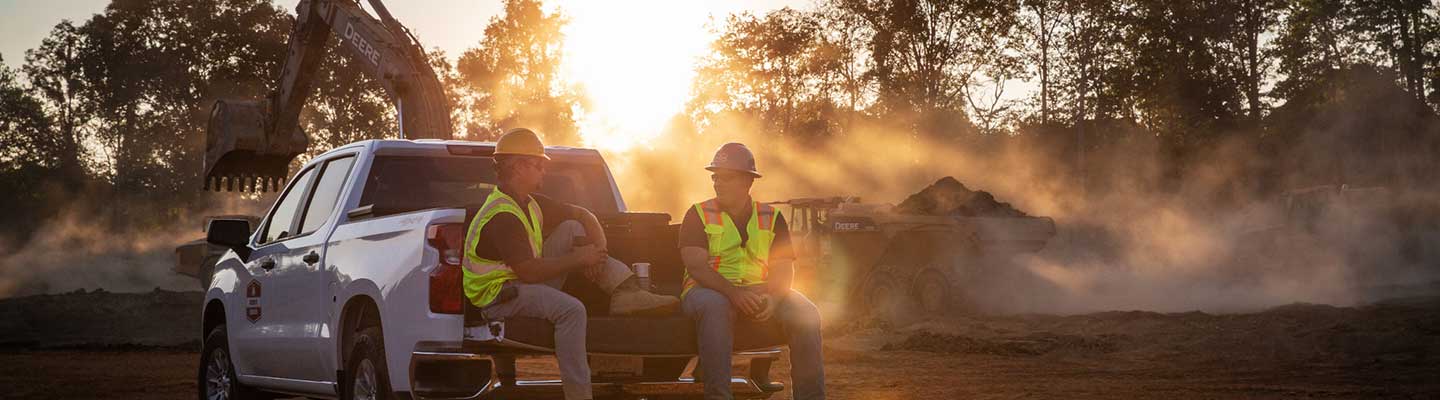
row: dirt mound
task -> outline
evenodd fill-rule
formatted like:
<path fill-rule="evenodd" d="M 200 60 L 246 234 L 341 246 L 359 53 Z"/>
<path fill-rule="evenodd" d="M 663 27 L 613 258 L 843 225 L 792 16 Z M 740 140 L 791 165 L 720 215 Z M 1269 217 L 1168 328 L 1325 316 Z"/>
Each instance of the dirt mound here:
<path fill-rule="evenodd" d="M 185 346 L 199 341 L 200 321 L 198 317 L 203 298 L 202 292 L 178 292 L 157 289 L 146 293 L 114 293 L 101 290 L 88 291 L 80 290 L 62 294 L 40 295 L 0 300 L 0 347 L 31 349 L 128 347 L 126 346 L 161 347 Z"/>
<path fill-rule="evenodd" d="M 947 176 L 922 190 L 908 197 L 893 209 L 898 213 L 917 215 L 953 215 L 969 217 L 1024 217 L 1028 215 L 1007 203 L 998 201 L 990 192 L 971 190 L 955 178 Z"/>

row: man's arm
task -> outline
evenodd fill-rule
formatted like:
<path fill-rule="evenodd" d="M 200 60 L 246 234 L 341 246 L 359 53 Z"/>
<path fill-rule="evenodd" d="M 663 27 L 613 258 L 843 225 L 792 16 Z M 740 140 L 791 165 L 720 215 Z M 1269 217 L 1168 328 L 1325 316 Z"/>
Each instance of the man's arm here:
<path fill-rule="evenodd" d="M 583 266 L 596 264 L 602 259 L 603 255 L 595 245 L 578 246 L 570 255 L 559 257 L 535 257 L 512 267 L 520 281 L 527 283 L 541 283 L 568 273 L 572 270 Z"/>
<path fill-rule="evenodd" d="M 758 294 L 737 287 L 732 284 L 710 266 L 708 261 L 711 256 L 706 245 L 708 241 L 699 215 L 693 208 L 687 212 L 682 222 L 679 241 L 682 260 L 690 277 L 696 281 L 699 285 L 718 292 L 727 297 L 731 303 L 747 315 L 754 315 L 762 310 L 762 299 Z"/>
<path fill-rule="evenodd" d="M 595 215 L 587 209 L 579 206 L 571 205 L 572 211 L 572 215 L 581 223 L 590 242 L 602 251 L 608 251 L 608 241 L 602 226 Z"/>
<path fill-rule="evenodd" d="M 782 298 L 788 294 L 792 286 L 794 271 L 793 263 L 794 257 L 788 225 L 782 215 L 777 212 L 775 227 L 776 236 L 772 246 L 768 268 L 767 287 L 769 293 L 778 298 Z"/>
<path fill-rule="evenodd" d="M 493 246 L 494 254 L 514 271 L 518 278 L 524 283 L 540 283 L 564 274 L 580 266 L 597 263 L 603 255 L 595 245 L 579 246 L 569 255 L 561 257 L 536 257 L 524 227 L 519 219 L 512 214 L 502 214 L 494 217 L 480 232 L 482 238 L 475 251 L 483 255 L 489 250 L 484 246 Z"/>
<path fill-rule="evenodd" d="M 737 287 L 724 278 L 719 272 L 711 269 L 707 260 L 710 256 L 708 249 L 692 246 L 681 248 L 681 254 L 687 271 L 692 279 L 702 286 L 716 291 L 725 296 L 746 315 L 753 315 L 763 310 L 762 298 L 756 293 Z"/>
<path fill-rule="evenodd" d="M 602 252 L 606 250 L 608 242 L 602 226 L 595 215 L 586 208 L 554 199 L 538 193 L 530 195 L 540 207 L 545 217 L 545 226 L 542 227 L 543 235 L 547 238 L 559 224 L 569 220 L 574 220 L 580 223 L 585 231 L 585 235 L 591 244 L 595 244 Z"/>
<path fill-rule="evenodd" d="M 792 258 L 782 260 L 773 260 L 769 266 L 769 274 L 767 284 L 768 291 L 772 296 L 781 297 L 787 295 L 790 291 L 793 280 L 794 271 Z"/>

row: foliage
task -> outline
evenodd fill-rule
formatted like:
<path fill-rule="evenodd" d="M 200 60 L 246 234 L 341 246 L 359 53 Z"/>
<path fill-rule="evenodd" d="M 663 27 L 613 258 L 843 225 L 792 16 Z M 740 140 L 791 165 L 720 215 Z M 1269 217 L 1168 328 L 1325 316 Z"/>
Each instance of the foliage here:
<path fill-rule="evenodd" d="M 526 127 L 541 133 L 549 144 L 578 144 L 578 130 L 574 121 L 581 97 L 577 89 L 566 84 L 559 76 L 562 62 L 563 35 L 561 29 L 567 21 L 564 15 L 557 13 L 545 13 L 538 0 L 506 0 L 503 15 L 492 18 L 486 27 L 484 37 L 477 47 L 469 49 L 459 58 L 456 67 L 464 93 L 461 104 L 470 114 L 464 128 L 472 140 L 494 139 L 507 128 Z"/>

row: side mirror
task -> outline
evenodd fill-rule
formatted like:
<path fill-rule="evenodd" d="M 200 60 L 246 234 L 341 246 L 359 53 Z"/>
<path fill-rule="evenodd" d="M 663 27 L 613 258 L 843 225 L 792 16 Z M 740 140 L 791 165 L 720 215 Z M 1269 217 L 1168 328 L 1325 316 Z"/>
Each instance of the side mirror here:
<path fill-rule="evenodd" d="M 215 219 L 209 223 L 206 240 L 208 243 L 232 249 L 243 259 L 248 259 L 251 250 L 249 246 L 250 224 L 248 220 L 240 219 Z"/>

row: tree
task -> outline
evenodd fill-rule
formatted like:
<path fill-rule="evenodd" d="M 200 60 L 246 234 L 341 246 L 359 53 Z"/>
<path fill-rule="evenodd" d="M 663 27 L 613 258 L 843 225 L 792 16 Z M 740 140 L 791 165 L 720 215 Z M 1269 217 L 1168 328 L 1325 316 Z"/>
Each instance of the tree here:
<path fill-rule="evenodd" d="M 1057 2 L 1050 0 L 1027 0 L 1022 3 L 1025 9 L 1023 28 L 1030 37 L 1028 57 L 1029 63 L 1034 66 L 1040 82 L 1037 92 L 1039 113 L 1039 122 L 1043 125 L 1050 123 L 1054 88 L 1052 86 L 1053 58 L 1057 51 L 1057 39 L 1061 33 Z"/>
<path fill-rule="evenodd" d="M 37 226 L 40 220 L 51 215 L 55 208 L 52 201 L 54 184 L 60 148 L 50 116 L 46 114 L 42 101 L 22 84 L 13 70 L 6 66 L 0 56 L 0 190 L 5 190 L 6 196 L 0 196 L 0 209 L 8 210 L 6 226 L 0 228 L 0 242 L 23 241 L 27 234 Z"/>
<path fill-rule="evenodd" d="M 1350 7 L 1355 11 L 1348 30 L 1365 37 L 1366 42 L 1375 47 L 1376 51 L 1384 55 L 1384 62 L 1378 65 L 1390 64 L 1396 72 L 1402 87 L 1422 101 L 1426 101 L 1425 71 L 1432 58 L 1424 49 L 1437 39 L 1435 28 L 1437 17 L 1433 14 L 1436 10 L 1432 2 L 1421 0 L 1354 0 Z"/>
<path fill-rule="evenodd" d="M 467 50 L 457 62 L 457 70 L 469 98 L 462 102 L 472 115 L 466 127 L 467 135 L 473 139 L 495 138 L 506 128 L 527 127 L 545 135 L 549 144 L 577 144 L 579 137 L 574 115 L 581 106 L 581 96 L 578 90 L 560 79 L 559 70 L 563 60 L 563 36 L 561 29 L 568 21 L 559 13 L 544 13 L 538 0 L 506 0 L 503 15 L 492 18 L 478 47 Z"/>
<path fill-rule="evenodd" d="M 966 91 L 986 78 L 1001 82 L 1015 75 L 1021 68 L 1015 52 L 1018 42 L 1018 1 L 836 0 L 840 8 L 858 16 L 866 22 L 869 31 L 875 33 L 868 43 L 873 68 L 870 73 L 878 86 L 877 112 L 889 120 L 909 120 L 912 131 L 935 135 L 952 136 L 973 130 L 966 109 Z"/>
<path fill-rule="evenodd" d="M 73 190 L 86 175 L 86 169 L 81 160 L 85 158 L 82 143 L 89 134 L 86 126 L 94 112 L 92 104 L 83 100 L 87 82 L 82 74 L 79 52 L 85 38 L 80 36 L 77 28 L 68 19 L 56 25 L 38 48 L 27 51 L 26 60 L 22 68 L 40 99 L 34 99 L 45 114 L 53 117 L 55 131 L 51 132 L 47 129 L 45 142 L 51 143 L 47 159 L 54 160 L 57 180 Z"/>
<path fill-rule="evenodd" d="M 28 168 L 56 169 L 62 146 L 55 140 L 56 136 L 52 134 L 52 121 L 46 113 L 40 100 L 22 86 L 13 70 L 3 64 L 3 57 L 0 57 L 0 174 Z"/>
<path fill-rule="evenodd" d="M 848 131 L 854 129 L 856 119 L 862 115 L 867 108 L 873 105 L 875 98 L 874 81 L 868 72 L 871 67 L 870 58 L 866 50 L 868 39 L 874 36 L 874 32 L 870 32 L 863 18 L 846 10 L 838 2 L 821 2 L 816 13 L 821 25 L 821 40 L 819 56 L 825 59 L 833 67 L 823 72 L 825 91 L 831 92 L 836 104 L 841 106 L 845 119 L 844 130 Z"/>
<path fill-rule="evenodd" d="M 830 136 L 837 113 L 835 99 L 847 91 L 854 93 L 856 76 L 847 74 L 847 52 L 827 40 L 821 31 L 820 21 L 815 14 L 784 8 L 762 16 L 746 13 L 730 16 L 712 46 L 714 52 L 701 61 L 694 86 L 694 96 L 687 106 L 688 113 L 703 129 L 719 118 L 736 117 L 755 120 L 767 134 L 806 140 Z"/>
<path fill-rule="evenodd" d="M 1273 51 L 1278 62 L 1277 72 L 1284 78 L 1277 83 L 1275 90 L 1277 97 L 1288 99 L 1312 87 L 1322 77 L 1360 62 L 1360 47 L 1347 30 L 1348 21 L 1353 18 L 1353 9 L 1346 6 L 1346 0 L 1297 0 L 1285 4 Z"/>

